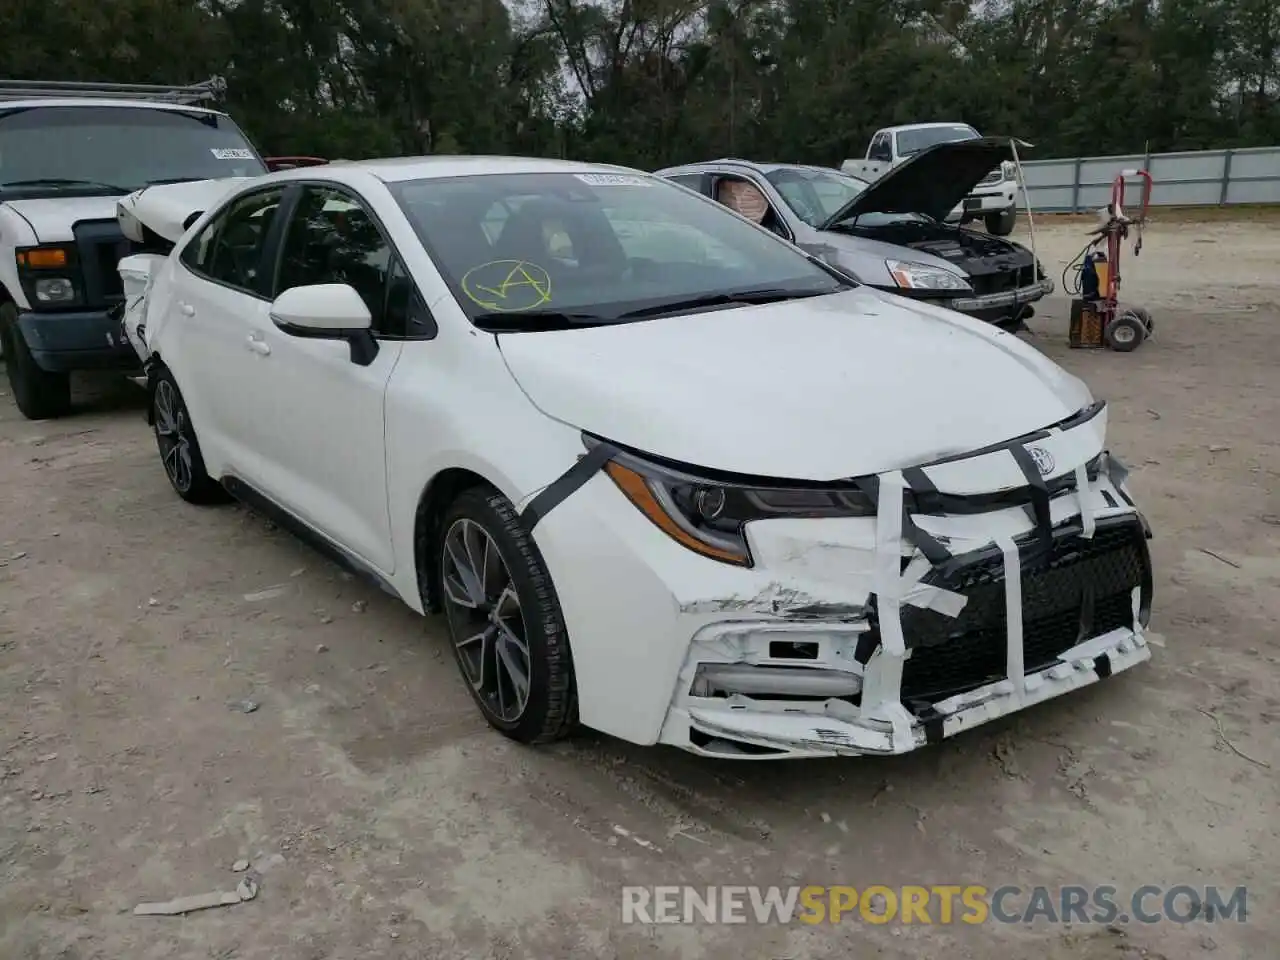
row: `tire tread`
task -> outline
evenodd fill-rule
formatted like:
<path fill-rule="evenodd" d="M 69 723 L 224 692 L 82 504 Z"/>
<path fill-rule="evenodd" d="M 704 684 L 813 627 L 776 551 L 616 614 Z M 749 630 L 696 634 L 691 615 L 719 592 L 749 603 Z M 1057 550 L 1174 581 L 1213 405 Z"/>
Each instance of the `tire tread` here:
<path fill-rule="evenodd" d="M 177 490 L 170 480 L 170 485 L 177 495 L 185 501 L 194 505 L 206 506 L 223 504 L 228 502 L 233 498 L 220 483 L 208 474 L 203 459 L 195 429 L 191 422 L 190 412 L 185 403 L 185 399 L 178 384 L 172 373 L 167 367 L 160 365 L 155 373 L 156 385 L 162 379 L 167 380 L 173 388 L 186 416 L 187 428 L 190 435 L 192 482 L 190 488 L 185 492 Z M 155 392 L 153 384 L 149 401 L 153 406 L 154 415 Z"/>
<path fill-rule="evenodd" d="M 433 549 L 439 554 L 442 541 L 453 521 L 463 515 L 482 522 L 488 513 L 497 523 L 498 529 L 489 529 L 490 534 L 508 542 L 499 545 L 513 550 L 522 570 L 511 572 L 514 578 L 523 576 L 525 584 L 516 583 L 523 605 L 532 597 L 535 609 L 524 611 L 526 629 L 531 634 L 537 629 L 539 643 L 529 642 L 531 656 L 541 656 L 545 669 L 545 706 L 538 718 L 527 712 L 511 729 L 497 728 L 509 737 L 529 745 L 545 744 L 565 738 L 578 724 L 576 684 L 568 635 L 560 605 L 540 552 L 510 500 L 492 487 L 476 486 L 462 491 L 447 510 Z M 443 597 L 443 570 L 439 570 L 438 587 Z"/>

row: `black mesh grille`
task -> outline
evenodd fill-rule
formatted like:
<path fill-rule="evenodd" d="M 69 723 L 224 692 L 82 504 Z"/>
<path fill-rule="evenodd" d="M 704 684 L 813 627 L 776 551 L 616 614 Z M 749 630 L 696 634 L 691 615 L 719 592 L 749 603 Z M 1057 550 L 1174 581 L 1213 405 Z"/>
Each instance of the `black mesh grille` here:
<path fill-rule="evenodd" d="M 119 261 L 131 253 L 131 244 L 126 239 L 115 242 L 102 242 L 96 245 L 96 251 L 101 280 L 101 295 L 104 300 L 123 295 L 123 282 L 118 270 Z"/>
<path fill-rule="evenodd" d="M 117 270 L 119 260 L 135 252 L 135 244 L 125 238 L 115 220 L 102 221 L 80 221 L 73 227 L 85 296 L 86 305 L 90 307 L 110 306 L 124 298 L 122 280 Z"/>
<path fill-rule="evenodd" d="M 1132 624 L 1132 589 L 1141 586 L 1148 604 L 1152 576 L 1144 530 L 1138 520 L 1126 518 L 1122 522 L 1099 525 L 1091 541 L 1080 536 L 1078 527 L 1057 536 L 1051 550 L 1034 555 L 1034 541 L 1025 541 L 1022 582 L 1025 668 L 1028 673 L 1052 665 L 1061 653 L 1087 639 Z M 958 619 L 908 605 L 901 608 L 905 643 L 915 651 L 903 667 L 902 700 L 938 700 L 1006 677 L 1007 625 L 1002 555 L 989 551 L 950 576 L 925 580 L 967 596 L 968 602 Z"/>
<path fill-rule="evenodd" d="M 982 295 L 1012 291 L 1033 284 L 1035 279 L 1033 266 L 1028 266 L 984 274 L 971 275 L 970 279 L 975 295 Z"/>

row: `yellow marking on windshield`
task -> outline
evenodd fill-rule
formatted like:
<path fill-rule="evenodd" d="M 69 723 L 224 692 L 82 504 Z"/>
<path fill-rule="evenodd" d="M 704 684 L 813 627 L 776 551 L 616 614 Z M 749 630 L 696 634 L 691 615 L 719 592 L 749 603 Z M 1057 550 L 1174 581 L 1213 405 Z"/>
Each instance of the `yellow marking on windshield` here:
<path fill-rule="evenodd" d="M 461 282 L 462 289 L 469 299 L 485 309 L 500 312 L 516 312 L 530 310 L 551 302 L 551 279 L 545 268 L 531 262 L 520 260 L 497 260 L 478 265 L 467 271 Z"/>

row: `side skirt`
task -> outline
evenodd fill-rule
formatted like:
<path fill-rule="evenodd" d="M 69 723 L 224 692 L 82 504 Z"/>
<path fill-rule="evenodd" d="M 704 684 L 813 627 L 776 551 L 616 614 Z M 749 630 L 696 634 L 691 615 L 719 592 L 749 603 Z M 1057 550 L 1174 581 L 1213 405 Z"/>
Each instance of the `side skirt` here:
<path fill-rule="evenodd" d="M 382 574 L 335 543 L 308 523 L 274 501 L 238 477 L 227 475 L 220 479 L 221 484 L 232 496 L 252 509 L 261 513 L 346 571 L 376 586 L 398 600 L 402 600 L 400 594 Z"/>

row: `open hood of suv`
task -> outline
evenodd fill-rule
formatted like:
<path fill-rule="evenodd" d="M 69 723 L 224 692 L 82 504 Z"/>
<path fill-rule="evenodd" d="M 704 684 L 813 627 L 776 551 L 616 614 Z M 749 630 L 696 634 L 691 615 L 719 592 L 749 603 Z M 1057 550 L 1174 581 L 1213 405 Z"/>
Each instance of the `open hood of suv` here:
<path fill-rule="evenodd" d="M 989 137 L 936 144 L 890 170 L 851 200 L 824 223 L 821 229 L 829 229 L 837 223 L 859 214 L 872 213 L 919 213 L 940 221 L 973 190 L 980 180 L 1003 162 L 1014 158 L 1012 144 L 1016 142 L 1019 147 L 1030 147 L 1025 142 L 1006 137 Z"/>

